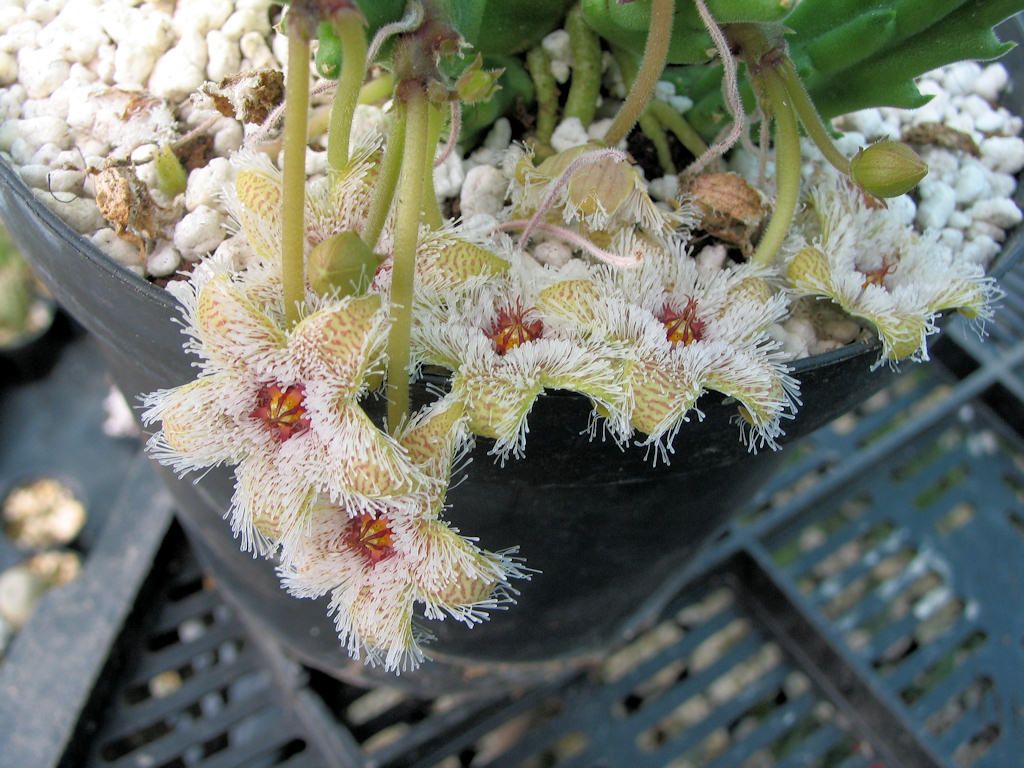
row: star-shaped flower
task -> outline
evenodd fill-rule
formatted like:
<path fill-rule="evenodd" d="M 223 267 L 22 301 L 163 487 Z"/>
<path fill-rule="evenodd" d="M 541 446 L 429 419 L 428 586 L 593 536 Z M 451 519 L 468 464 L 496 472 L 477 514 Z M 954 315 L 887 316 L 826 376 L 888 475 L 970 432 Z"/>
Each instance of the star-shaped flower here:
<path fill-rule="evenodd" d="M 772 288 L 766 270 L 742 267 L 704 273 L 681 248 L 646 257 L 638 269 L 624 271 L 595 266 L 586 276 L 557 281 L 540 292 L 538 304 L 563 322 L 562 334 L 571 329 L 591 340 L 600 339 L 610 360 L 615 361 L 630 405 L 628 422 L 646 437 L 641 444 L 655 447 L 656 455 L 666 460 L 678 428 L 694 414 L 701 416 L 697 402 L 706 391 L 715 391 L 737 400 L 745 426 L 743 436 L 752 449 L 765 445 L 773 447 L 782 433 L 780 419 L 795 408 L 798 383 L 788 375 L 777 343 L 768 336 L 767 329 L 787 314 L 786 295 Z"/>
<path fill-rule="evenodd" d="M 315 503 L 322 496 L 355 511 L 373 513 L 394 496 L 426 493 L 429 483 L 397 442 L 377 428 L 357 402 L 365 392 L 367 379 L 381 368 L 387 330 L 387 316 L 377 295 L 326 301 L 311 294 L 307 297 L 309 312 L 293 329 L 285 325 L 279 282 L 267 270 L 253 267 L 242 276 L 230 274 L 224 264 L 205 262 L 189 280 L 172 284 L 184 310 L 187 349 L 201 358 L 199 378 L 189 384 L 147 396 L 145 421 L 163 423 L 149 443 L 152 454 L 181 473 L 226 463 L 236 465 L 236 489 L 229 517 L 246 550 L 264 550 L 292 534 L 299 535 Z"/>
<path fill-rule="evenodd" d="M 613 365 L 592 346 L 573 336 L 551 333 L 545 311 L 536 305 L 528 267 L 520 257 L 512 256 L 516 263 L 508 274 L 496 276 L 476 290 L 450 296 L 433 306 L 422 306 L 414 319 L 413 350 L 421 364 L 441 366 L 453 371 L 452 392 L 465 406 L 472 433 L 496 440 L 493 452 L 504 459 L 509 453 L 520 457 L 525 449 L 528 415 L 536 399 L 547 389 L 571 390 L 588 396 L 599 410 L 613 419 L 624 410 L 623 393 Z"/>
<path fill-rule="evenodd" d="M 511 549 L 497 553 L 483 551 L 439 517 L 453 466 L 468 446 L 463 404 L 450 395 L 424 410 L 408 424 L 399 439 L 419 467 L 437 480 L 440 491 L 431 498 L 420 496 L 396 499 L 387 508 L 372 514 L 334 505 L 323 505 L 316 511 L 309 535 L 291 542 L 282 553 L 281 581 L 297 597 L 317 598 L 330 593 L 329 611 L 333 614 L 340 639 L 355 659 L 364 653 L 371 664 L 382 663 L 386 669 L 400 671 L 414 668 L 423 660 L 422 633 L 417 631 L 413 621 L 414 604 L 422 603 L 426 619 L 443 620 L 446 615 L 471 627 L 486 619 L 488 610 L 511 600 L 509 579 L 527 576 Z"/>
<path fill-rule="evenodd" d="M 890 211 L 869 205 L 859 191 L 833 176 L 813 192 L 808 212 L 802 221 L 802 237 L 796 239 L 787 260 L 786 274 L 796 294 L 831 299 L 849 314 L 869 321 L 876 329 L 883 346 L 881 361 L 895 362 L 907 358 L 918 360 L 928 359 L 927 337 L 937 331 L 935 321 L 941 312 L 954 309 L 981 324 L 992 316 L 992 304 L 1000 294 L 993 279 L 985 276 L 982 267 L 959 258 L 932 233 L 918 234 Z"/>

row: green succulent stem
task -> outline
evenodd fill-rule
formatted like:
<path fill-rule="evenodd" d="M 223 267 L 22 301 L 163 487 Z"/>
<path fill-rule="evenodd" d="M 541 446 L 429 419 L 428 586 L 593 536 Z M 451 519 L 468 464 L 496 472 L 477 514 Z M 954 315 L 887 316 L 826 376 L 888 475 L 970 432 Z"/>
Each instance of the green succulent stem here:
<path fill-rule="evenodd" d="M 775 124 L 776 201 L 770 221 L 751 259 L 753 265 L 768 266 L 773 263 L 786 238 L 797 209 L 801 185 L 801 161 L 800 138 L 796 111 L 782 76 L 773 68 L 767 68 L 757 75 Z"/>
<path fill-rule="evenodd" d="M 431 229 L 438 229 L 442 227 L 444 222 L 434 184 L 434 160 L 441 134 L 445 121 L 445 114 L 438 106 L 431 104 L 428 109 L 428 130 L 426 142 L 426 149 L 428 160 L 423 167 L 423 185 L 422 204 L 424 219 Z"/>
<path fill-rule="evenodd" d="M 355 110 L 366 73 L 367 44 L 365 34 L 365 18 L 356 10 L 343 10 L 336 15 L 332 25 L 342 44 L 342 68 L 332 104 L 328 136 L 327 157 L 329 169 L 340 172 L 348 163 L 352 123 Z"/>
<path fill-rule="evenodd" d="M 593 122 L 601 85 L 601 59 L 602 55 L 599 38 L 585 21 L 580 6 L 576 5 L 569 13 L 566 20 L 566 30 L 569 34 L 570 46 L 573 57 L 572 79 L 563 114 L 565 118 L 577 117 L 586 129 Z"/>
<path fill-rule="evenodd" d="M 664 70 L 667 58 L 674 20 L 675 0 L 652 0 L 650 22 L 642 63 L 626 99 L 605 136 L 605 141 L 609 146 L 614 146 L 625 137 L 636 124 L 647 105 Z"/>
<path fill-rule="evenodd" d="M 684 117 L 670 105 L 660 101 L 654 100 L 647 109 L 656 116 L 662 125 L 666 127 L 694 157 L 700 157 L 708 150 L 708 146 L 697 132 Z"/>
<path fill-rule="evenodd" d="M 672 158 L 671 151 L 664 129 L 659 119 L 649 107 L 640 116 L 638 125 L 643 134 L 651 141 L 655 149 L 660 167 L 666 175 L 675 175 L 677 171 Z"/>
<path fill-rule="evenodd" d="M 557 122 L 559 103 L 559 89 L 550 69 L 551 63 L 550 58 L 543 48 L 539 46 L 528 51 L 526 63 L 534 85 L 537 103 L 535 137 L 540 147 L 550 154 L 550 144 Z"/>
<path fill-rule="evenodd" d="M 841 173 L 850 176 L 850 161 L 838 148 L 833 141 L 828 128 L 821 117 L 791 60 L 787 56 L 775 69 L 783 83 L 804 129 L 829 163 Z"/>
<path fill-rule="evenodd" d="M 360 89 L 357 102 L 359 104 L 377 104 L 385 101 L 391 97 L 394 89 L 394 79 L 391 73 L 385 73 L 364 84 Z"/>
<path fill-rule="evenodd" d="M 406 124 L 398 192 L 399 213 L 395 227 L 390 305 L 391 326 L 388 338 L 387 421 L 388 430 L 394 435 L 408 413 L 410 400 L 409 391 L 409 368 L 416 253 L 424 190 L 424 169 L 432 166 L 432 155 L 427 151 L 430 116 L 430 107 L 424 88 L 418 83 L 405 83 L 409 87 L 402 89 L 405 100 Z"/>
<path fill-rule="evenodd" d="M 285 318 L 289 324 L 295 324 L 300 317 L 305 295 L 304 253 L 305 241 L 305 165 L 309 95 L 310 43 L 300 24 L 294 22 L 290 25 L 289 36 L 283 139 L 284 158 L 283 165 L 282 239 L 282 278 Z"/>
<path fill-rule="evenodd" d="M 375 248 L 390 211 L 401 168 L 406 127 L 405 114 L 402 105 L 398 103 L 394 120 L 389 133 L 381 161 L 378 167 L 378 177 L 371 201 L 368 215 L 362 231 L 362 239 L 371 249 Z"/>

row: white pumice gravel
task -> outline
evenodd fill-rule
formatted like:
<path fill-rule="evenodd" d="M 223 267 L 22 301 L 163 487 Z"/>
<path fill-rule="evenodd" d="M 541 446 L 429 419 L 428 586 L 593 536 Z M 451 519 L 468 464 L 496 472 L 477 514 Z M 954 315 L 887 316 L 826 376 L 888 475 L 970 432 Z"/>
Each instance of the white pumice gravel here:
<path fill-rule="evenodd" d="M 227 236 L 226 217 L 220 212 L 206 205 L 200 205 L 183 217 L 174 229 L 173 244 L 186 261 L 196 261 L 214 252 Z"/>
<path fill-rule="evenodd" d="M 461 188 L 460 205 L 463 218 L 468 219 L 479 214 L 496 215 L 504 207 L 508 181 L 500 169 L 490 165 L 477 165 L 468 170 Z"/>
<path fill-rule="evenodd" d="M 552 136 L 551 145 L 556 151 L 560 152 L 588 143 L 590 138 L 580 119 L 576 117 L 569 117 L 561 121 L 556 127 Z"/>

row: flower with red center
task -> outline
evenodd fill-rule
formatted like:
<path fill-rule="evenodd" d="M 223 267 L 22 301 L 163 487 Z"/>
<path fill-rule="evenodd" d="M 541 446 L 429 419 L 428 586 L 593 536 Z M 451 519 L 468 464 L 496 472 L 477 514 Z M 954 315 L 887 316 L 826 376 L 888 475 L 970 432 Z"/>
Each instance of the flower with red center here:
<path fill-rule="evenodd" d="M 706 323 L 698 316 L 697 311 L 698 304 L 695 298 L 688 296 L 686 306 L 680 311 L 676 311 L 669 303 L 665 303 L 656 318 L 665 326 L 666 337 L 673 347 L 681 343 L 685 346 L 689 346 L 693 342 L 702 340 L 704 336 Z"/>
<path fill-rule="evenodd" d="M 282 442 L 307 430 L 311 424 L 305 408 L 305 387 L 300 384 L 295 384 L 283 389 L 277 384 L 269 384 L 262 387 L 257 395 L 257 404 L 251 414 L 253 418 L 261 421 L 278 442 Z"/>
<path fill-rule="evenodd" d="M 387 338 L 387 312 L 379 296 L 322 297 L 307 294 L 308 313 L 293 327 L 282 318 L 278 270 L 254 264 L 244 275 L 232 275 L 226 262 L 213 259 L 173 288 L 185 311 L 187 348 L 202 358 L 200 377 L 188 384 L 148 395 L 146 421 L 160 420 L 163 428 L 152 438 L 149 449 L 156 458 L 182 472 L 223 464 L 235 464 L 236 490 L 228 516 L 245 549 L 266 553 L 302 530 L 321 494 L 355 512 L 374 512 L 390 497 L 426 491 L 433 481 L 411 464 L 399 444 L 375 425 L 358 403 L 380 365 Z"/>
<path fill-rule="evenodd" d="M 890 275 L 895 273 L 899 265 L 895 262 L 890 263 L 884 256 L 879 267 L 873 270 L 863 271 L 864 279 L 861 287 L 865 289 L 870 285 L 881 287 L 885 287 L 885 278 Z"/>
<path fill-rule="evenodd" d="M 345 534 L 345 541 L 348 546 L 365 556 L 373 566 L 395 554 L 394 537 L 390 519 L 383 512 L 375 516 L 363 512 L 349 521 Z"/>
<path fill-rule="evenodd" d="M 499 310 L 498 315 L 487 332 L 487 336 L 492 342 L 497 353 L 503 356 L 513 349 L 541 337 L 543 332 L 543 323 L 536 315 L 532 308 L 524 309 L 521 300 L 517 300 L 515 307 L 507 307 Z"/>

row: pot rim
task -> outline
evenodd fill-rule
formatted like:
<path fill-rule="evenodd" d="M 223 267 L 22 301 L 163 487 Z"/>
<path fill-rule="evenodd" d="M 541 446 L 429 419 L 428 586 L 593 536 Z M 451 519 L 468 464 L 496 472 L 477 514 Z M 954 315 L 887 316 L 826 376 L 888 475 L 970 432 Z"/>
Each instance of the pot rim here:
<path fill-rule="evenodd" d="M 38 198 L 22 179 L 8 159 L 0 156 L 0 181 L 24 199 L 32 212 L 63 241 L 78 251 L 89 262 L 91 267 L 100 269 L 112 280 L 160 305 L 171 315 L 180 312 L 180 304 L 169 291 L 154 284 L 111 259 L 90 240 L 76 231 Z M 828 366 L 860 356 L 878 353 L 881 349 L 881 341 L 877 337 L 869 341 L 857 341 L 831 351 L 787 362 L 791 373 L 796 375 Z M 1024 225 L 1017 225 L 993 262 L 987 276 L 999 279 L 1024 257 Z M 1019 201 L 1024 184 L 1019 184 L 1015 198 Z"/>

